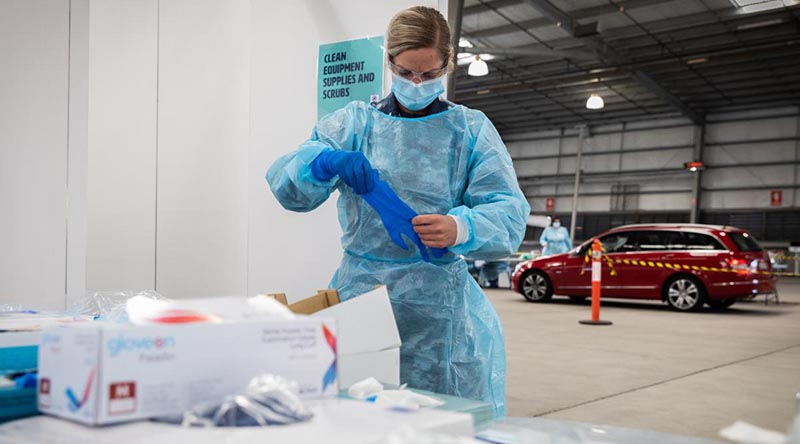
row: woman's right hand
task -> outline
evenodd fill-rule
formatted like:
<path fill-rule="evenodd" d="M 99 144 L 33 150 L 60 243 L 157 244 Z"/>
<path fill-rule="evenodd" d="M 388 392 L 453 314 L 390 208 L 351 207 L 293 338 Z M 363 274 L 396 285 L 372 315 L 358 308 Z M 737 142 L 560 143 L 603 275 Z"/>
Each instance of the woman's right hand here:
<path fill-rule="evenodd" d="M 337 175 L 341 178 L 344 183 L 352 188 L 356 194 L 363 194 L 371 192 L 374 188 L 375 184 L 375 171 L 372 167 L 368 159 L 360 152 L 336 150 L 325 150 L 318 155 L 313 162 L 312 167 L 312 171 L 315 177 L 319 180 L 325 181 L 330 179 Z"/>

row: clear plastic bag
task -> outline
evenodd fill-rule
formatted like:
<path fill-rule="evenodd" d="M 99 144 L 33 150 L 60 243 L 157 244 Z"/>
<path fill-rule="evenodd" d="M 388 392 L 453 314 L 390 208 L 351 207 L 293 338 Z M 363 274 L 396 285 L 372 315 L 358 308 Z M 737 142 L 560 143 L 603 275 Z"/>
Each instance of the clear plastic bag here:
<path fill-rule="evenodd" d="M 20 304 L 0 304 L 0 314 L 11 313 L 19 313 L 34 314 L 38 313 L 38 311 L 28 306 Z"/>
<path fill-rule="evenodd" d="M 82 299 L 67 310 L 66 313 L 73 316 L 89 316 L 96 319 L 122 323 L 128 323 L 128 316 L 126 312 L 126 304 L 128 300 L 134 297 L 139 296 L 157 300 L 167 300 L 162 295 L 152 290 L 145 290 L 141 291 L 100 291 L 88 293 L 86 297 Z"/>
<path fill-rule="evenodd" d="M 285 425 L 309 420 L 314 416 L 305 407 L 297 395 L 297 384 L 280 377 L 267 374 L 255 378 L 251 381 L 245 395 L 239 394 L 227 397 L 220 403 L 205 403 L 185 413 L 180 417 L 164 417 L 157 420 L 179 424 L 185 427 L 243 427 Z"/>

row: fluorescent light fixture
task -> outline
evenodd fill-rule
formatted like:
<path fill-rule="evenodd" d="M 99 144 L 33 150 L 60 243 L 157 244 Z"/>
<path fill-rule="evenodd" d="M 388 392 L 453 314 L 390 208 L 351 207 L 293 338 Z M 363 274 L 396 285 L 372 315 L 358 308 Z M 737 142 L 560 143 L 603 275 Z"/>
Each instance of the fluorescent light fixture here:
<path fill-rule="evenodd" d="M 487 94 L 491 92 L 491 89 L 482 89 L 484 90 L 479 90 L 475 93 L 478 95 L 483 95 Z"/>
<path fill-rule="evenodd" d="M 786 7 L 792 6 L 800 4 L 800 0 L 729 0 L 732 5 L 737 8 L 739 13 L 742 14 L 754 13 L 764 11 Z"/>
<path fill-rule="evenodd" d="M 472 48 L 474 45 L 468 40 L 464 38 L 461 38 L 459 41 L 459 45 L 457 45 L 461 48 Z"/>
<path fill-rule="evenodd" d="M 604 102 L 601 96 L 597 94 L 591 94 L 586 103 L 586 108 L 595 110 L 604 108 Z"/>
<path fill-rule="evenodd" d="M 698 57 L 700 58 L 695 58 L 687 60 L 686 61 L 685 63 L 688 65 L 698 64 L 707 62 L 708 60 L 708 58 L 704 57 Z"/>
<path fill-rule="evenodd" d="M 762 21 L 743 24 L 737 26 L 737 30 L 742 30 L 760 28 L 774 25 L 779 24 L 783 22 L 783 18 L 774 19 Z"/>
<path fill-rule="evenodd" d="M 488 66 L 484 60 L 482 60 L 480 56 L 476 56 L 474 60 L 470 64 L 468 70 L 468 74 L 471 76 L 484 76 L 488 74 Z"/>

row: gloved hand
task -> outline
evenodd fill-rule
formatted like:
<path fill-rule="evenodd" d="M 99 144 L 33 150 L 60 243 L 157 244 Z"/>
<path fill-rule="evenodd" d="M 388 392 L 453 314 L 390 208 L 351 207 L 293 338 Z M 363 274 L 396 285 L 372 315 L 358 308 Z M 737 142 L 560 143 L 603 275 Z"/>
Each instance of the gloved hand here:
<path fill-rule="evenodd" d="M 363 194 L 372 191 L 375 185 L 374 180 L 377 172 L 371 166 L 370 162 L 361 152 L 337 150 L 324 150 L 316 157 L 312 163 L 312 173 L 319 181 L 327 181 L 337 175 L 341 178 L 343 182 L 354 190 L 356 194 Z"/>
<path fill-rule="evenodd" d="M 408 250 L 408 247 L 402 237 L 404 235 L 413 241 L 419 249 L 424 261 L 430 262 L 427 249 L 413 228 L 412 220 L 418 214 L 398 197 L 388 184 L 379 178 L 377 171 L 373 174 L 374 188 L 371 192 L 361 195 L 364 200 L 377 211 L 392 241 L 402 249 Z M 440 258 L 446 253 L 448 249 L 430 248 L 434 258 Z"/>

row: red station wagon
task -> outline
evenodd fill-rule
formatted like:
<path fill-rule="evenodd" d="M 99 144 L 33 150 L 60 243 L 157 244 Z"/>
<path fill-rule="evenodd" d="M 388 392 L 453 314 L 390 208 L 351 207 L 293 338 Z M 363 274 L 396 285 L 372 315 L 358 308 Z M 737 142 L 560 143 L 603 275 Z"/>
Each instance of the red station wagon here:
<path fill-rule="evenodd" d="M 601 295 L 605 298 L 649 299 L 666 301 L 673 308 L 682 311 L 700 310 L 704 303 L 715 309 L 725 309 L 737 300 L 775 292 L 775 278 L 772 274 L 769 256 L 747 231 L 731 227 L 694 224 L 645 224 L 621 226 L 598 235 L 616 272 L 612 277 L 608 263 L 603 261 L 601 284 Z M 585 261 L 585 254 L 591 247 L 592 239 L 566 253 L 541 257 L 519 264 L 512 277 L 514 289 L 531 302 L 549 301 L 555 293 L 579 300 L 591 295 L 591 264 Z"/>

